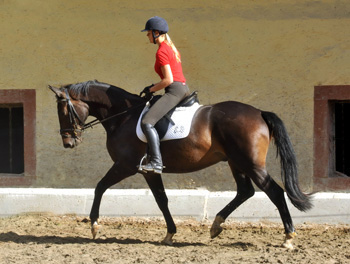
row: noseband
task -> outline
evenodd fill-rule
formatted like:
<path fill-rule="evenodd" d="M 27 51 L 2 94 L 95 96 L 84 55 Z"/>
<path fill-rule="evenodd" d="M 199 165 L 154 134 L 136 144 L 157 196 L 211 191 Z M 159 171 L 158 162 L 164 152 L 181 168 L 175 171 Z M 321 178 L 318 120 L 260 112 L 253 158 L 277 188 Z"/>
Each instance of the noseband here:
<path fill-rule="evenodd" d="M 73 103 L 72 103 L 67 89 L 64 89 L 66 96 L 66 98 L 57 98 L 57 103 L 67 102 L 67 108 L 69 116 L 70 122 L 72 128 L 64 129 L 60 129 L 60 134 L 62 137 L 71 138 L 71 137 L 78 138 L 78 133 L 82 133 L 84 129 L 84 123 L 80 118 L 74 107 Z M 79 124 L 77 121 L 78 118 Z M 66 131 L 67 132 L 69 133 L 67 135 Z"/>

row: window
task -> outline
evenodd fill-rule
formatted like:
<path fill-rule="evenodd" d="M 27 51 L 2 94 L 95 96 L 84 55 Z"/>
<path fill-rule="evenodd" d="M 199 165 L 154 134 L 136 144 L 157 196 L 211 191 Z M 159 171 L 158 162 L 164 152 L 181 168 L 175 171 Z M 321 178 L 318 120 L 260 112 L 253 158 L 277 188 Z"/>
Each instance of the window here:
<path fill-rule="evenodd" d="M 334 137 L 335 143 L 335 168 L 336 172 L 340 173 L 344 176 L 350 177 L 350 101 L 334 101 L 334 129 L 335 139 Z"/>
<path fill-rule="evenodd" d="M 19 174 L 24 173 L 24 160 L 23 141 L 24 137 L 23 130 L 23 105 L 10 105 L 8 106 L 0 105 L 0 146 L 2 146 L 0 149 L 0 173 L 6 173 Z"/>
<path fill-rule="evenodd" d="M 35 138 L 36 108 L 35 90 L 0 90 L 0 186 L 26 186 L 32 184 L 35 179 L 36 167 Z"/>
<path fill-rule="evenodd" d="M 314 186 L 315 191 L 327 191 L 350 190 L 350 118 L 350 86 L 342 85 L 344 86 L 316 86 L 314 93 Z"/>

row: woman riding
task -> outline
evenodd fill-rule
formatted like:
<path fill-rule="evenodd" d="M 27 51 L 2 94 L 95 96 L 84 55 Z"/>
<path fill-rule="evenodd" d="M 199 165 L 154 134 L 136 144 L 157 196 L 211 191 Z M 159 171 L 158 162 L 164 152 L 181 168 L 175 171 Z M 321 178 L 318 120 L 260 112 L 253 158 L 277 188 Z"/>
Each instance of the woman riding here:
<path fill-rule="evenodd" d="M 160 149 L 160 142 L 158 134 L 154 127 L 157 122 L 184 98 L 189 95 L 189 89 L 182 71 L 181 58 L 180 54 L 171 40 L 168 34 L 168 24 L 163 18 L 155 16 L 149 19 L 146 23 L 145 28 L 142 32 L 147 31 L 147 36 L 149 39 L 150 43 L 157 44 L 158 46 L 154 68 L 156 72 L 160 77 L 161 81 L 153 85 L 146 87 L 140 94 L 144 93 L 148 96 L 155 92 L 165 88 L 165 93 L 150 109 L 143 118 L 141 124 L 143 131 L 147 139 L 150 157 L 149 161 L 146 165 L 142 165 L 140 169 L 145 172 L 151 172 L 161 174 L 163 167 Z"/>

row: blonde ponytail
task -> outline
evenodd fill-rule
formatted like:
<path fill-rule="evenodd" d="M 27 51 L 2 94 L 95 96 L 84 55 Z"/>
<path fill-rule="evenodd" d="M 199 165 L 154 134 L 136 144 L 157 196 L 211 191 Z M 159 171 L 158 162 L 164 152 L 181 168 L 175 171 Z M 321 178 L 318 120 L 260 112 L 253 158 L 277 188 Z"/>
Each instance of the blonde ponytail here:
<path fill-rule="evenodd" d="M 172 41 L 169 35 L 166 33 L 165 35 L 165 39 L 167 43 L 172 49 L 173 50 L 176 57 L 177 62 L 181 62 L 181 58 L 180 54 Z"/>

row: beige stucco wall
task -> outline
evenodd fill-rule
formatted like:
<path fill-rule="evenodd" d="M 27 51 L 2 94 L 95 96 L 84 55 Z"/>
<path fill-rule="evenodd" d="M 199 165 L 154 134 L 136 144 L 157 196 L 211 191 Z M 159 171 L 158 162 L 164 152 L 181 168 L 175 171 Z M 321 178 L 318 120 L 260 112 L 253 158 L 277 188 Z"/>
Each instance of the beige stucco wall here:
<path fill-rule="evenodd" d="M 96 79 L 119 86 L 131 92 L 137 93 L 145 86 L 158 80 L 153 68 L 156 46 L 148 43 L 145 33 L 140 32 L 148 18 L 155 15 L 163 16 L 170 25 L 170 35 L 181 53 L 184 71 L 191 89 L 198 90 L 201 103 L 208 104 L 229 99 L 241 101 L 278 114 L 285 121 L 298 157 L 301 183 L 304 190 L 312 190 L 313 136 L 313 86 L 321 84 L 349 84 L 350 68 L 350 1 L 286 1 L 282 0 L 266 1 L 216 1 L 212 0 L 144 1 L 50 0 L 46 1 L 32 0 L 2 0 L 0 4 L 0 89 L 37 89 L 37 125 L 36 130 L 37 174 L 36 187 L 94 187 L 112 164 L 105 148 L 105 134 L 101 127 L 86 132 L 84 143 L 74 150 L 63 149 L 59 135 L 55 98 L 47 88 L 47 84 L 58 85 Z M 232 190 L 235 186 L 226 164 L 222 163 L 209 169 L 186 175 L 163 175 L 166 188 L 196 188 L 203 187 L 213 190 Z M 138 175 L 119 183 L 116 188 L 146 188 L 142 175 Z M 275 150 L 271 147 L 268 169 L 279 183 L 279 162 L 274 160 Z"/>

